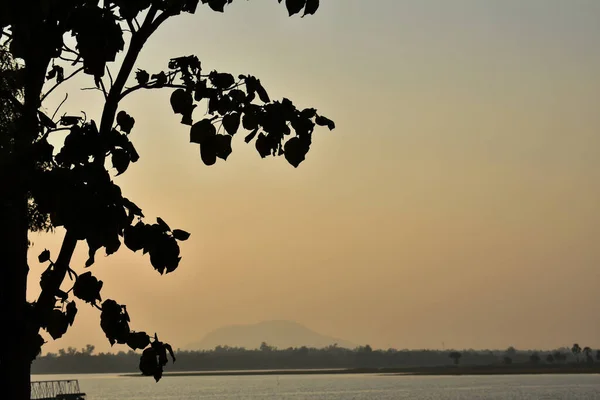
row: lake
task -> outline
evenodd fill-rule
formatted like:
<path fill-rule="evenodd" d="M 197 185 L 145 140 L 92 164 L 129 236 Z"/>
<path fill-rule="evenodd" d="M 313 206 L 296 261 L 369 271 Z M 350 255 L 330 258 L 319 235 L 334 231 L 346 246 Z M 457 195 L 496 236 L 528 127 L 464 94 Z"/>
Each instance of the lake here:
<path fill-rule="evenodd" d="M 587 400 L 600 399 L 600 375 L 570 375 L 448 376 L 335 375 L 233 376 L 209 376 L 164 377 L 158 384 L 152 378 L 132 377 L 120 377 L 116 375 L 101 374 L 97 375 L 34 375 L 31 380 L 78 379 L 82 391 L 87 393 L 87 400 L 158 400 L 221 399 L 253 400 L 258 399 L 292 399 L 327 400 L 347 399 L 360 400 L 376 399 L 453 400 L 476 400 L 487 399 L 510 400 L 548 400 L 552 399 Z"/>

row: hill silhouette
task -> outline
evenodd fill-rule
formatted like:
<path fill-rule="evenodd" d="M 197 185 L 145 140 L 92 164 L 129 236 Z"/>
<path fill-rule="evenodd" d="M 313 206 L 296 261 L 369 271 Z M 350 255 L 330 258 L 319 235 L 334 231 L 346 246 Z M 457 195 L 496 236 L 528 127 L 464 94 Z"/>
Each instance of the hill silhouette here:
<path fill-rule="evenodd" d="M 323 348 L 335 344 L 341 347 L 353 349 L 357 346 L 345 340 L 339 339 L 320 334 L 298 323 L 291 321 L 283 321 L 265 321 L 254 324 L 244 325 L 232 325 L 219 328 L 209 333 L 200 341 L 189 344 L 185 349 L 192 350 L 206 350 L 213 349 L 217 346 L 243 347 L 249 349 L 259 348 L 262 342 L 266 342 L 270 345 L 278 348 L 301 347 L 303 346 L 317 348 Z"/>

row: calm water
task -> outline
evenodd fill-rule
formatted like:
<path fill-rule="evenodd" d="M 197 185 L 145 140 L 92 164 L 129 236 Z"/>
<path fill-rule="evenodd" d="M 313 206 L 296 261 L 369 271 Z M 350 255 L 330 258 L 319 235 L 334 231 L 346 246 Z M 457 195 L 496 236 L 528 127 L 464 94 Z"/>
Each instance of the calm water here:
<path fill-rule="evenodd" d="M 459 377 L 424 377 L 357 375 L 242 376 L 236 377 L 166 377 L 157 384 L 150 378 L 127 378 L 110 375 L 34 375 L 32 380 L 69 379 L 78 379 L 82 390 L 87 393 L 88 400 L 143 400 L 224 399 L 289 399 L 332 400 L 343 399 L 366 400 L 370 399 L 465 400 L 497 399 L 502 400 L 541 400 L 552 399 L 585 400 L 600 400 L 600 375 L 493 376 Z"/>

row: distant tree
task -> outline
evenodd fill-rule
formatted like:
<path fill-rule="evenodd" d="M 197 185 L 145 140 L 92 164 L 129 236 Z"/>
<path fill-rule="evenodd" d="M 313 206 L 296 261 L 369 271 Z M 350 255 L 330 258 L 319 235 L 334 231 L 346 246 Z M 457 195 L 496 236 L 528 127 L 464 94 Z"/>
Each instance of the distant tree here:
<path fill-rule="evenodd" d="M 506 349 L 505 354 L 510 357 L 514 357 L 517 353 L 517 351 L 515 347 L 511 346 Z"/>
<path fill-rule="evenodd" d="M 571 347 L 571 351 L 575 357 L 577 362 L 579 362 L 579 357 L 582 351 L 582 349 L 578 343 L 576 343 Z"/>
<path fill-rule="evenodd" d="M 508 365 L 512 364 L 513 360 L 512 358 L 508 356 L 504 356 L 503 359 L 503 363 Z"/>
<path fill-rule="evenodd" d="M 599 362 L 600 362 L 600 350 L 597 350 L 596 353 L 596 361 Z"/>
<path fill-rule="evenodd" d="M 458 365 L 462 356 L 463 355 L 459 352 L 457 351 L 453 351 L 449 353 L 449 358 L 451 358 L 452 359 L 454 364 L 457 365 Z"/>
<path fill-rule="evenodd" d="M 587 346 L 583 348 L 582 352 L 586 359 L 586 362 L 589 363 L 593 363 L 594 360 L 592 354 L 592 349 L 589 347 Z"/>
<path fill-rule="evenodd" d="M 263 341 L 260 346 L 259 349 L 264 352 L 270 352 L 276 350 L 276 348 L 267 344 L 267 343 Z"/>
<path fill-rule="evenodd" d="M 198 145 L 203 164 L 212 165 L 219 159 L 226 160 L 232 151 L 232 139 L 240 127 L 248 131 L 245 142 L 252 142 L 261 157 L 283 156 L 294 168 L 303 162 L 312 144 L 312 136 L 317 124 L 334 130 L 335 124 L 312 108 L 298 109 L 288 98 L 273 102 L 258 78 L 204 70 L 197 56 L 184 56 L 165 61 L 166 67 L 163 71 L 134 70 L 138 57 L 148 40 L 164 22 L 185 13 L 193 14 L 200 5 L 222 13 L 231 0 L 153 0 L 63 1 L 13 0 L 0 2 L 0 44 L 9 48 L 11 57 L 22 65 L 22 96 L 19 100 L 17 122 L 8 140 L 10 150 L 0 153 L 0 235 L 0 308 L 4 343 L 9 343 L 0 354 L 0 375 L 3 379 L 2 395 L 13 400 L 29 399 L 31 362 L 40 354 L 44 340 L 40 333 L 42 328 L 54 339 L 61 338 L 73 323 L 78 310 L 75 298 L 100 310 L 100 325 L 111 345 L 118 343 L 143 351 L 139 366 L 143 374 L 159 380 L 172 348 L 154 336 L 131 330 L 129 316 L 124 305 L 101 296 L 102 283 L 89 271 L 78 274 L 71 260 L 78 244 L 86 242 L 88 249 L 86 268 L 94 264 L 97 251 L 104 249 L 107 255 L 115 253 L 124 243 L 130 250 L 148 252 L 151 265 L 161 274 L 173 272 L 180 263 L 179 242 L 188 239 L 190 233 L 170 227 L 159 217 L 156 223 L 146 223 L 141 209 L 126 197 L 112 178 L 123 173 L 140 158 L 129 137 L 136 120 L 120 107 L 121 100 L 137 91 L 165 88 L 172 90 L 170 104 L 175 114 L 182 115 L 181 123 L 189 127 L 189 141 Z M 63 227 L 66 233 L 55 259 L 46 249 L 37 258 L 47 266 L 40 279 L 41 293 L 35 302 L 27 302 L 28 260 L 31 198 L 37 204 L 40 215 L 49 218 L 53 227 Z M 64 82 L 81 73 L 89 75 L 104 104 L 98 119 L 88 119 L 86 115 L 47 115 L 43 101 Z M 285 0 L 289 15 L 315 13 L 320 5 L 318 0 Z M 192 114 L 197 102 L 208 102 L 207 114 L 195 122 Z M 65 139 L 55 150 L 48 140 L 59 131 L 68 131 Z M 72 289 L 65 292 L 61 288 L 67 276 L 73 281 Z M 72 36 L 75 46 L 64 40 Z M 117 58 L 121 64 L 111 72 Z"/>
<path fill-rule="evenodd" d="M 537 364 L 539 363 L 541 359 L 538 353 L 536 352 L 532 353 L 529 358 L 531 359 L 530 360 L 533 364 Z"/>
<path fill-rule="evenodd" d="M 552 353 L 553 357 L 556 362 L 562 362 L 566 361 L 566 355 L 560 351 L 558 350 L 557 350 Z"/>
<path fill-rule="evenodd" d="M 555 360 L 553 355 L 552 354 L 548 354 L 546 357 L 546 362 L 549 363 L 554 363 Z"/>
<path fill-rule="evenodd" d="M 372 347 L 368 344 L 364 346 L 360 346 L 358 349 L 359 352 L 367 353 L 371 353 L 373 351 Z"/>
<path fill-rule="evenodd" d="M 87 344 L 85 348 L 82 349 L 82 354 L 87 356 L 91 356 L 93 353 L 95 349 L 95 346 L 90 344 Z"/>

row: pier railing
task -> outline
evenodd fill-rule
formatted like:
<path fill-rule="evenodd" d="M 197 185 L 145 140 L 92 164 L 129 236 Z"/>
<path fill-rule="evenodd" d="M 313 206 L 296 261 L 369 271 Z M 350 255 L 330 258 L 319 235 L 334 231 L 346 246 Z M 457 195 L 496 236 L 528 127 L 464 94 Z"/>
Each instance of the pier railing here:
<path fill-rule="evenodd" d="M 57 380 L 53 381 L 35 381 L 31 382 L 31 400 L 81 400 L 85 399 L 85 394 L 81 392 L 78 381 L 76 380 Z"/>

